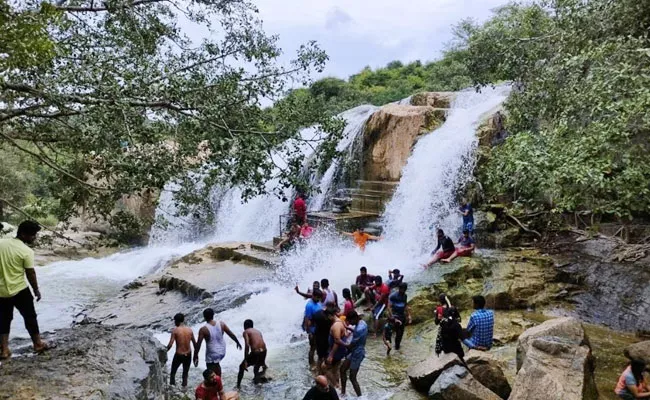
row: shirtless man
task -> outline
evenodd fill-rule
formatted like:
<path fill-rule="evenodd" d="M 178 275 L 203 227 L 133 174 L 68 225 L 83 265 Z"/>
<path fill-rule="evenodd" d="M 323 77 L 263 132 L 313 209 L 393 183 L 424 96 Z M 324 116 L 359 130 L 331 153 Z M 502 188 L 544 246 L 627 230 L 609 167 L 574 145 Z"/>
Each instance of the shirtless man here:
<path fill-rule="evenodd" d="M 347 344 L 344 340 L 347 335 L 347 330 L 344 322 L 339 319 L 335 314 L 329 314 L 328 316 L 333 323 L 330 329 L 330 335 L 329 339 L 330 345 L 330 350 L 324 366 L 325 374 L 332 385 L 337 388 L 340 386 L 340 366 L 341 362 L 345 357 L 347 353 Z"/>
<path fill-rule="evenodd" d="M 170 379 L 170 385 L 175 385 L 175 379 L 176 373 L 181 363 L 183 367 L 182 378 L 182 387 L 187 387 L 189 370 L 191 365 L 192 357 L 192 351 L 190 346 L 190 342 L 196 350 L 196 341 L 192 329 L 184 324 L 184 315 L 180 313 L 174 316 L 174 320 L 176 327 L 172 330 L 170 340 L 167 346 L 167 352 L 171 349 L 174 343 L 176 343 L 176 349 L 171 368 Z"/>
<path fill-rule="evenodd" d="M 199 330 L 198 340 L 195 348 L 194 363 L 198 366 L 198 356 L 203 340 L 206 340 L 206 365 L 207 369 L 213 370 L 217 376 L 221 377 L 221 368 L 220 363 L 226 354 L 226 344 L 223 335 L 225 333 L 235 342 L 238 350 L 242 349 L 241 344 L 225 323 L 221 321 L 214 321 L 214 309 L 208 308 L 202 313 L 207 324 Z"/>
<path fill-rule="evenodd" d="M 240 366 L 237 383 L 237 388 L 239 389 L 244 375 L 244 371 L 247 371 L 249 366 L 254 366 L 254 383 L 260 383 L 261 380 L 259 371 L 261 367 L 265 372 L 267 367 L 265 361 L 267 349 L 261 332 L 253 327 L 253 320 L 247 319 L 244 323 L 244 329 L 243 336 L 245 343 L 244 351 L 245 355 L 244 360 Z"/>

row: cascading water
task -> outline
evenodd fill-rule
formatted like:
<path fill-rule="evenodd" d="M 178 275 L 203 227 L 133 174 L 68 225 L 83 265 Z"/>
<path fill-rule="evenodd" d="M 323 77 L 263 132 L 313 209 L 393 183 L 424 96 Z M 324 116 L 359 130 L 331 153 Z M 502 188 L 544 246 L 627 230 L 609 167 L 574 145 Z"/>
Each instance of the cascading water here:
<path fill-rule="evenodd" d="M 344 118 L 347 123 L 343 135 L 336 148 L 337 152 L 343 153 L 342 157 L 336 158 L 321 177 L 316 177 L 311 182 L 313 186 L 317 186 L 319 190 L 309 201 L 309 211 L 315 211 L 322 210 L 336 189 L 335 178 L 343 174 L 342 168 L 344 168 L 343 162 L 345 157 L 350 157 L 352 145 L 363 132 L 367 121 L 374 112 L 378 110 L 378 107 L 367 105 L 362 105 L 346 111 L 340 114 L 339 117 Z"/>

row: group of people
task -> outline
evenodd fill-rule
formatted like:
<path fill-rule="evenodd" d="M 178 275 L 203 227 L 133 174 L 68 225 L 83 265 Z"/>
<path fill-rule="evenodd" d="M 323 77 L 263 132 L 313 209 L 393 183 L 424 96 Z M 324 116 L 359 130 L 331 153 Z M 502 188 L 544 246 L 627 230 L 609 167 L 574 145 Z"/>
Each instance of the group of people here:
<path fill-rule="evenodd" d="M 199 362 L 199 353 L 204 341 L 205 343 L 205 356 L 206 368 L 203 373 L 204 381 L 195 389 L 195 399 L 200 400 L 235 400 L 239 398 L 238 392 L 225 392 L 223 388 L 221 362 L 226 354 L 226 343 L 224 339 L 224 334 L 228 335 L 235 343 L 238 350 L 242 349 L 241 343 L 224 322 L 214 320 L 214 309 L 208 308 L 203 311 L 205 325 L 200 328 L 197 340 L 191 328 L 185 325 L 185 317 L 182 313 L 175 315 L 174 320 L 176 326 L 172 331 L 167 348 L 168 352 L 176 343 L 175 353 L 172 362 L 170 374 L 170 385 L 175 385 L 177 371 L 182 365 L 182 386 L 187 388 L 189 371 L 192 359 L 196 368 Z M 253 368 L 254 382 L 259 383 L 263 381 L 263 375 L 267 368 L 266 361 L 267 348 L 261 332 L 255 328 L 253 320 L 247 319 L 243 323 L 244 330 L 242 336 L 244 340 L 244 359 L 240 365 L 237 380 L 237 388 L 239 389 L 245 373 L 249 367 Z"/>
<path fill-rule="evenodd" d="M 361 267 L 359 276 L 351 287 L 342 290 L 343 308 L 339 307 L 338 295 L 329 285 L 329 279 L 314 282 L 311 289 L 304 293 L 296 286 L 296 292 L 307 299 L 304 315 L 303 328 L 308 334 L 310 346 L 307 361 L 323 374 L 316 378 L 316 384 L 303 399 L 308 400 L 337 398 L 336 389 L 340 387 L 342 395 L 346 393 L 348 378 L 357 396 L 361 396 L 361 390 L 357 379 L 358 373 L 365 356 L 365 349 L 369 328 L 362 315 L 356 309 L 365 305 L 364 311 L 372 314 L 376 338 L 381 330 L 388 355 L 392 347 L 392 337 L 395 332 L 395 349 L 399 350 L 404 332 L 404 328 L 411 320 L 406 292 L 408 287 L 403 281 L 404 277 L 397 268 L 388 272 L 388 282 L 383 282 L 382 277 L 368 274 L 366 267 Z"/>

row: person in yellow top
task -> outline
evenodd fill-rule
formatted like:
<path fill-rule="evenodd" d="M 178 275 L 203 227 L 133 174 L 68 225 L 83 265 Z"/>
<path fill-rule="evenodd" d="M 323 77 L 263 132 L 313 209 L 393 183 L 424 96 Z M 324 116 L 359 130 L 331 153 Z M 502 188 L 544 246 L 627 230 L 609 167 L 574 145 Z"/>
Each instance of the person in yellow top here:
<path fill-rule="evenodd" d="M 352 237 L 354 241 L 361 251 L 364 251 L 366 246 L 367 241 L 371 240 L 372 241 L 377 241 L 381 239 L 381 237 L 374 236 L 369 234 L 364 231 L 364 228 L 359 228 L 352 233 L 346 232 L 342 232 L 344 235 Z"/>
<path fill-rule="evenodd" d="M 12 356 L 8 346 L 10 329 L 14 308 L 18 310 L 23 317 L 26 328 L 32 339 L 35 352 L 42 352 L 51 348 L 41 338 L 35 309 L 32 294 L 29 289 L 25 277 L 29 281 L 37 301 L 40 301 L 41 297 L 34 268 L 34 251 L 27 246 L 35 241 L 37 234 L 40 230 L 40 226 L 35 221 L 24 221 L 19 225 L 16 238 L 0 239 L 0 359 L 5 359 Z"/>

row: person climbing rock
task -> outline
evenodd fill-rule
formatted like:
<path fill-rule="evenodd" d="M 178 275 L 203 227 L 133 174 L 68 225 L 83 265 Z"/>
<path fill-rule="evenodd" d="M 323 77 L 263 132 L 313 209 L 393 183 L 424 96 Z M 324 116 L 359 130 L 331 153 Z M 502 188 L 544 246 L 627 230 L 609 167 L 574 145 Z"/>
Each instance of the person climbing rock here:
<path fill-rule="evenodd" d="M 357 246 L 362 252 L 365 251 L 366 245 L 368 241 L 376 241 L 381 240 L 381 237 L 371 235 L 365 232 L 363 228 L 359 228 L 352 233 L 346 232 L 342 232 L 344 235 L 352 237 L 354 241 Z"/>
<path fill-rule="evenodd" d="M 210 369 L 206 369 L 203 373 L 204 381 L 195 389 L 195 400 L 239 400 L 239 394 L 236 392 L 224 392 L 222 381 L 220 376 Z"/>
<path fill-rule="evenodd" d="M 308 390 L 302 400 L 339 400 L 339 397 L 334 387 L 328 383 L 327 377 L 320 375 L 315 378 L 315 386 Z"/>
<path fill-rule="evenodd" d="M 294 201 L 293 205 L 294 215 L 294 223 L 301 226 L 307 222 L 306 218 L 307 210 L 306 204 L 304 199 L 304 195 L 301 193 L 299 193 Z"/>
<path fill-rule="evenodd" d="M 473 233 L 474 224 L 473 209 L 470 203 L 465 199 L 463 199 L 461 207 L 459 209 L 462 215 L 462 231 L 466 230 L 470 232 L 470 234 Z"/>
<path fill-rule="evenodd" d="M 41 229 L 38 223 L 33 221 L 23 221 L 18 227 L 16 238 L 0 239 L 0 359 L 6 359 L 12 357 L 9 348 L 9 337 L 11 324 L 15 307 L 23 317 L 25 327 L 31 338 L 35 352 L 41 353 L 57 346 L 46 343 L 41 337 L 34 302 L 34 296 L 37 302 L 41 300 L 41 295 L 34 266 L 34 251 L 27 245 L 32 245 L 35 241 L 38 233 Z M 27 282 L 31 286 L 33 293 L 29 290 Z"/>
<path fill-rule="evenodd" d="M 179 313 L 174 316 L 174 322 L 176 327 L 172 330 L 170 340 L 167 346 L 167 351 L 171 350 L 172 346 L 176 343 L 176 348 L 171 367 L 170 378 L 170 385 L 175 385 L 175 377 L 178 369 L 182 364 L 182 387 L 187 387 L 189 370 L 191 366 L 192 356 L 192 347 L 196 350 L 196 341 L 192 329 L 184 324 L 185 317 L 184 314 Z"/>
<path fill-rule="evenodd" d="M 368 325 L 361 319 L 356 311 L 352 311 L 346 314 L 346 320 L 353 328 L 353 334 L 351 342 L 347 346 L 348 350 L 348 354 L 342 364 L 340 372 L 341 380 L 341 394 L 345 395 L 349 370 L 349 378 L 357 396 L 362 396 L 360 386 L 357 380 L 357 376 L 362 362 L 365 357 L 365 349 L 368 333 Z"/>
<path fill-rule="evenodd" d="M 487 350 L 491 349 L 493 342 L 494 316 L 494 311 L 485 309 L 486 300 L 483 296 L 477 295 L 472 298 L 473 302 L 473 306 L 475 310 L 470 317 L 466 330 L 471 337 L 462 341 L 470 349 Z"/>
<path fill-rule="evenodd" d="M 411 318 L 406 292 L 408 286 L 407 283 L 401 283 L 398 288 L 398 291 L 393 293 L 389 296 L 389 313 L 394 318 L 400 322 L 395 328 L 395 350 L 400 350 L 401 343 L 406 325 L 411 323 Z"/>
<path fill-rule="evenodd" d="M 423 267 L 427 268 L 439 261 L 450 257 L 455 253 L 455 247 L 453 241 L 446 235 L 442 229 L 437 229 L 437 240 L 438 240 L 436 248 L 431 253 L 433 256 Z"/>
<path fill-rule="evenodd" d="M 462 235 L 459 239 L 457 243 L 459 246 L 449 258 L 443 259 L 442 258 L 441 262 L 448 263 L 458 257 L 471 257 L 475 249 L 475 242 L 471 236 L 469 230 L 464 230 Z"/>
<path fill-rule="evenodd" d="M 631 400 L 645 398 L 650 398 L 650 389 L 644 377 L 644 372 L 646 368 L 646 364 L 640 361 L 632 361 L 628 367 L 624 370 L 619 379 L 615 388 L 615 393 L 620 399 L 627 400 Z"/>
<path fill-rule="evenodd" d="M 237 387 L 239 390 L 244 374 L 244 372 L 248 370 L 248 367 L 253 366 L 254 378 L 254 383 L 256 384 L 261 382 L 260 368 L 266 371 L 267 367 L 265 362 L 267 353 L 267 348 L 261 332 L 254 328 L 254 324 L 252 320 L 248 319 L 244 321 L 244 328 L 243 337 L 245 342 L 244 353 L 244 361 L 240 364 L 237 383 Z"/>
<path fill-rule="evenodd" d="M 205 359 L 207 368 L 214 371 L 219 376 L 221 376 L 221 368 L 220 363 L 226 354 L 226 344 L 223 335 L 225 333 L 235 342 L 238 350 L 243 349 L 237 338 L 223 321 L 218 322 L 214 320 L 214 312 L 212 308 L 208 308 L 203 311 L 203 315 L 206 323 L 199 331 L 197 343 L 195 351 L 194 360 L 195 365 L 198 365 L 198 355 L 203 341 L 206 340 L 206 355 Z"/>

